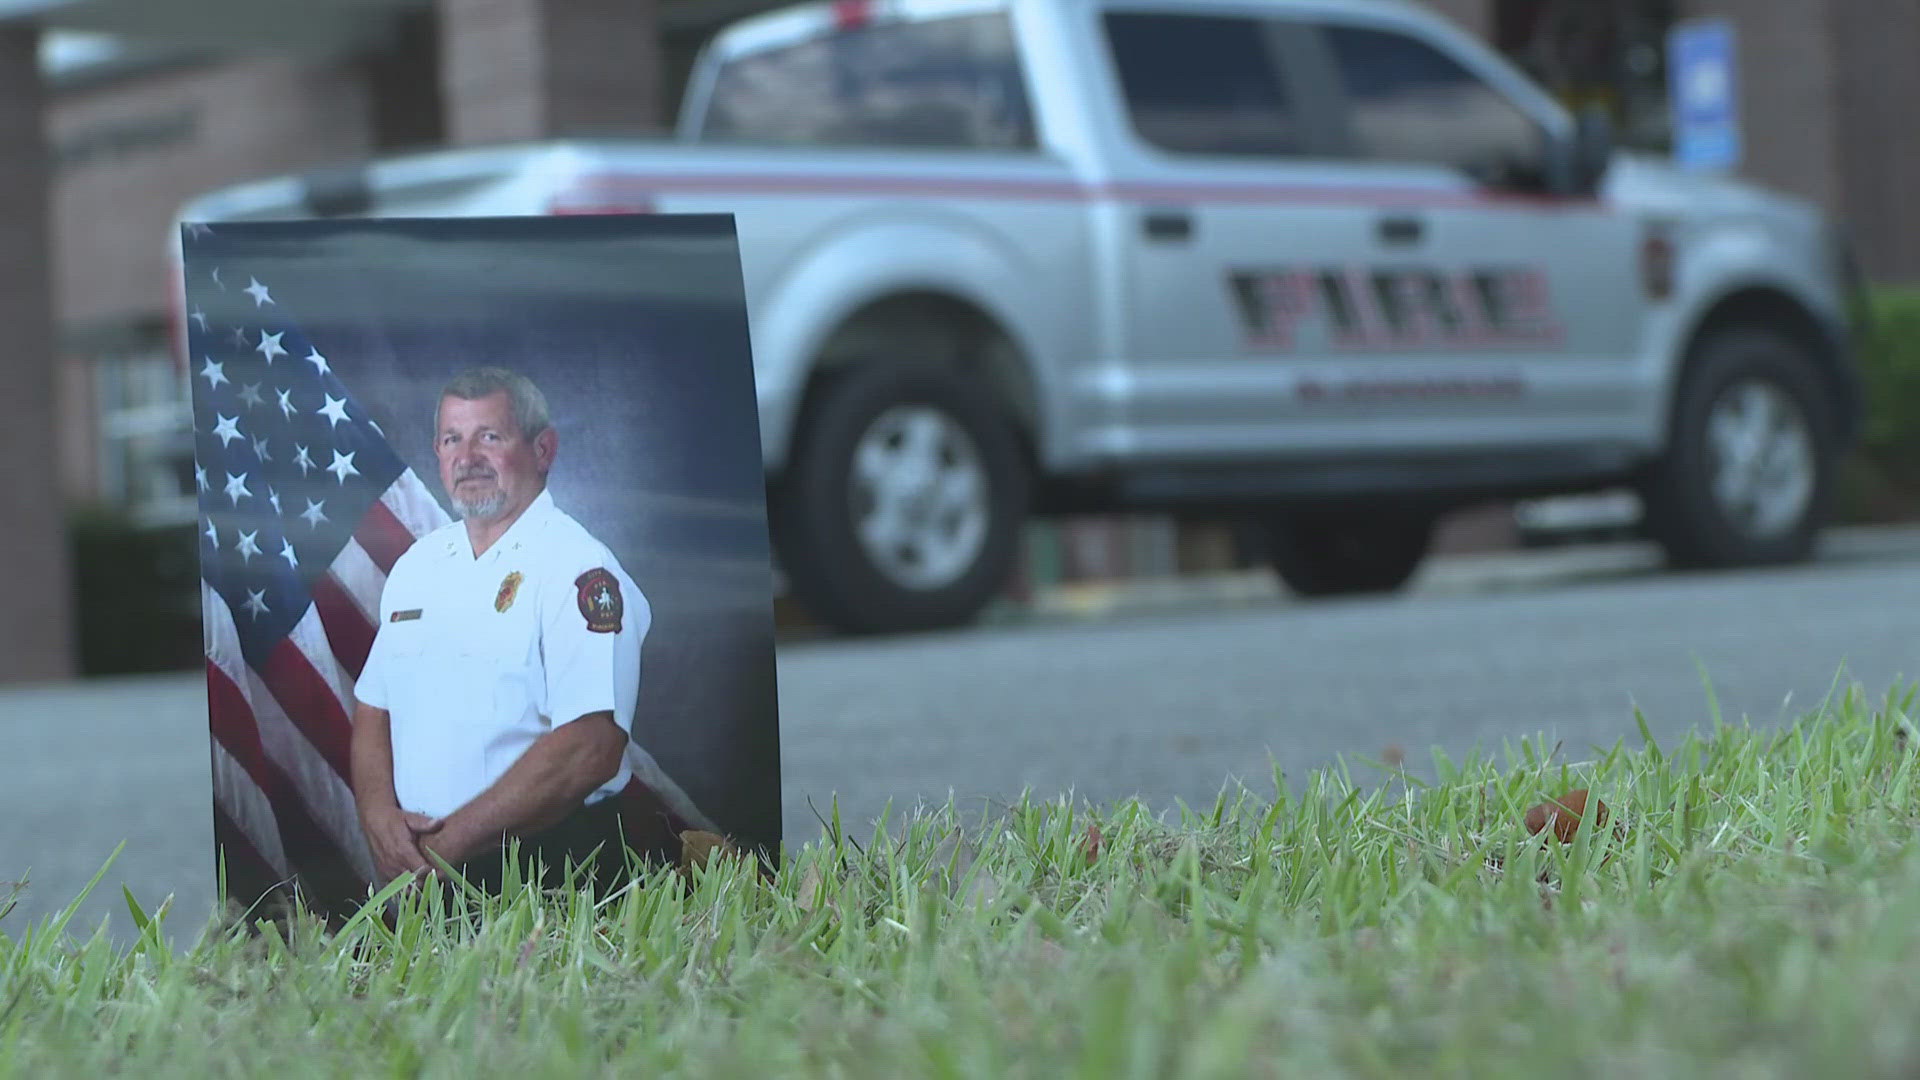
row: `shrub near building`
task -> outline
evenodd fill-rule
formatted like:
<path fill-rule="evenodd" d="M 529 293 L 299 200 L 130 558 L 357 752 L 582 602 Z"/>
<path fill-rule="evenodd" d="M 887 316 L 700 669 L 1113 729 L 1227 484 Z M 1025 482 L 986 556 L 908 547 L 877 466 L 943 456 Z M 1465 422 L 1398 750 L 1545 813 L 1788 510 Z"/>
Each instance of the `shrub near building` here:
<path fill-rule="evenodd" d="M 1860 450 L 1849 460 L 1842 479 L 1842 518 L 1850 522 L 1869 523 L 1905 522 L 1920 519 L 1920 285 L 1888 285 L 1873 289 L 1867 302 L 1870 327 L 1860 352 L 1867 404 L 1866 429 Z"/>

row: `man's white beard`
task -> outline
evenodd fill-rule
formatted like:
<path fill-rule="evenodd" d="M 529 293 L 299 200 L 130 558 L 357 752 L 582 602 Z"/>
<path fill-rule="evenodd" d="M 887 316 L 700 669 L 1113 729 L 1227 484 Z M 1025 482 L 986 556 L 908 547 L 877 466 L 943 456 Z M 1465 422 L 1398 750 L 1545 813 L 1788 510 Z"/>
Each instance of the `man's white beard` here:
<path fill-rule="evenodd" d="M 453 507 L 460 517 L 464 519 L 485 521 L 495 517 L 503 510 L 506 503 L 506 493 L 497 487 L 492 494 L 482 499 L 475 501 L 466 500 L 457 495 L 452 496 Z"/>

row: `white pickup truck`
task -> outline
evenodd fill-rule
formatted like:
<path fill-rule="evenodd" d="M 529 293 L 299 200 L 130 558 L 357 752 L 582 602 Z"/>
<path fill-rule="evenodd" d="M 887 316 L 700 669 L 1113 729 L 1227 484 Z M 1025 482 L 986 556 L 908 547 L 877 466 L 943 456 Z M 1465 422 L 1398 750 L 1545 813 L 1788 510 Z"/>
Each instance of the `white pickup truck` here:
<path fill-rule="evenodd" d="M 1805 558 L 1830 513 L 1834 465 L 1861 427 L 1846 245 L 1831 221 L 1799 201 L 1612 152 L 1604 123 L 1577 120 L 1478 39 L 1417 4 L 1379 0 L 838 0 L 739 21 L 710 43 L 692 75 L 674 136 L 454 149 L 230 187 L 185 206 L 180 219 L 715 212 L 735 214 L 748 292 L 772 531 L 790 587 L 821 621 L 845 633 L 898 631 L 964 623 L 1002 589 L 1028 516 L 1118 509 L 1256 521 L 1281 579 L 1303 596 L 1396 590 L 1428 553 L 1437 517 L 1471 503 L 1630 487 L 1644 503 L 1646 527 L 1679 565 L 1735 567 Z"/>

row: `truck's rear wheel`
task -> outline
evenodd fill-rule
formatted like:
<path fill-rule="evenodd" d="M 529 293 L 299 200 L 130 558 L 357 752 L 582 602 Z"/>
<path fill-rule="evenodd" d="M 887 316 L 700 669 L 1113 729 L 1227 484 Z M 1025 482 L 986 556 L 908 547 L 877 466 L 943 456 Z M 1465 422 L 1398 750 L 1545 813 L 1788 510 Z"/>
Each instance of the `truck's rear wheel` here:
<path fill-rule="evenodd" d="M 1720 330 L 1703 342 L 1680 387 L 1670 442 L 1665 457 L 1654 466 L 1642 487 L 1648 533 L 1664 548 L 1672 565 L 1683 568 L 1722 568 L 1783 564 L 1808 558 L 1832 504 L 1835 446 L 1830 411 L 1810 358 L 1792 336 L 1769 328 L 1748 326 Z"/>
<path fill-rule="evenodd" d="M 775 531 L 790 586 L 809 614 L 833 631 L 850 634 L 890 633 L 949 627 L 969 623 L 1008 581 L 1028 506 L 1029 482 L 1016 434 L 998 403 L 972 383 L 942 368 L 871 363 L 831 377 L 814 400 L 775 496 Z"/>
<path fill-rule="evenodd" d="M 1267 525 L 1267 559 L 1284 584 L 1295 594 L 1309 598 L 1394 592 L 1406 586 L 1431 549 L 1437 517 L 1423 511 L 1373 509 L 1338 512 L 1285 514 Z"/>

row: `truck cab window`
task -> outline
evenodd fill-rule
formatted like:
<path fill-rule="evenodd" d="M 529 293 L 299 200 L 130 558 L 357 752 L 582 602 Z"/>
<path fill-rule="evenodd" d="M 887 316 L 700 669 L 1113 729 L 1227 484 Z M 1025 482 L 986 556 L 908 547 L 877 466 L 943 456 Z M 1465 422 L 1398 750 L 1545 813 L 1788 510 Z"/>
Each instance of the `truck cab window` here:
<path fill-rule="evenodd" d="M 1019 53 L 1007 17 L 1001 13 L 906 22 L 884 22 L 833 31 L 790 45 L 750 53 L 724 64 L 716 78 L 701 136 L 704 141 L 915 148 L 1029 149 L 1036 141 Z"/>
<path fill-rule="evenodd" d="M 1465 171 L 1484 181 L 1512 187 L 1535 183 L 1545 153 L 1545 133 L 1533 118 L 1458 62 L 1432 46 L 1406 34 L 1351 25 L 1326 25 L 1320 30 L 1336 65 L 1348 103 L 1349 134 L 1356 156 L 1369 160 L 1436 165 Z"/>
<path fill-rule="evenodd" d="M 1158 148 L 1182 154 L 1272 157 L 1302 153 L 1304 138 L 1267 43 L 1266 28 L 1258 19 L 1222 16 L 1115 13 L 1105 16 L 1105 30 L 1127 112 L 1138 137 Z"/>

